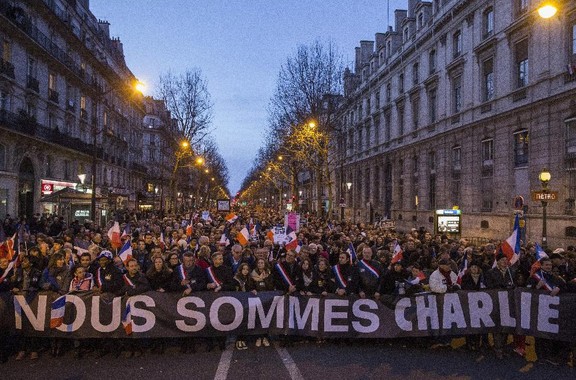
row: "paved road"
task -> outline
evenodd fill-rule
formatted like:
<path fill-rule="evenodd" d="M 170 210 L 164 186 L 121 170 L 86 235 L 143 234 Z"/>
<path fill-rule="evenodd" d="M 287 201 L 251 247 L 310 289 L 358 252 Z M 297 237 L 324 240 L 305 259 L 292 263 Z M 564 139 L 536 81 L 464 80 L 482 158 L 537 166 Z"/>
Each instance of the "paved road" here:
<path fill-rule="evenodd" d="M 228 344 L 226 350 L 207 352 L 201 347 L 196 354 L 182 354 L 177 347 L 171 347 L 162 355 L 147 353 L 142 357 L 135 358 L 115 357 L 110 355 L 97 359 L 93 353 L 82 359 L 75 359 L 70 352 L 59 358 L 53 358 L 44 352 L 37 361 L 25 360 L 18 362 L 12 358 L 0 367 L 1 379 L 127 379 L 234 379 L 272 379 L 276 380 L 293 379 L 446 379 L 555 379 L 576 379 L 576 370 L 566 366 L 556 367 L 528 362 L 514 354 L 498 362 L 490 352 L 484 356 L 459 349 L 448 349 L 434 350 L 404 346 L 400 343 L 363 342 L 355 341 L 351 343 L 333 344 L 299 343 L 284 349 L 275 343 L 272 347 L 250 348 L 244 351 L 234 350 L 232 343 Z"/>

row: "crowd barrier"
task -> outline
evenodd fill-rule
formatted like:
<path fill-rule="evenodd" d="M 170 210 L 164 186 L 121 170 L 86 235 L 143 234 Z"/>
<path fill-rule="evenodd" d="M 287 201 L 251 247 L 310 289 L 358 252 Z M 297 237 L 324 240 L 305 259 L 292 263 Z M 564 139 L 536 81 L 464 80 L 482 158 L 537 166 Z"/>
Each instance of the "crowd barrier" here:
<path fill-rule="evenodd" d="M 378 300 L 335 296 L 291 296 L 276 292 L 261 292 L 257 294 L 238 292 L 200 292 L 184 296 L 174 293 L 149 292 L 131 297 L 119 297 L 93 292 L 71 293 L 62 297 L 50 292 L 43 292 L 33 295 L 18 294 L 14 295 L 4 294 L 0 301 L 0 327 L 25 336 L 84 338 L 119 338 L 202 337 L 263 334 L 308 336 L 320 338 L 384 338 L 441 336 L 445 335 L 458 336 L 494 332 L 505 332 L 566 341 L 576 341 L 576 295 L 568 294 L 553 297 L 534 290 L 517 288 L 508 290 L 462 291 L 444 294 L 420 294 L 409 297 L 383 296 Z"/>

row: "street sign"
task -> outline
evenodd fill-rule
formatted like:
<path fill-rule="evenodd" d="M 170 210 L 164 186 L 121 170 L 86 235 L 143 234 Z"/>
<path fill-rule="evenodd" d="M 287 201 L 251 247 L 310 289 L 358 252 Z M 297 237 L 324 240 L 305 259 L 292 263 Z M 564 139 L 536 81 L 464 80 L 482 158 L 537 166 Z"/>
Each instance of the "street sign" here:
<path fill-rule="evenodd" d="M 557 201 L 558 199 L 558 192 L 556 191 L 532 191 L 532 200 L 535 201 Z"/>

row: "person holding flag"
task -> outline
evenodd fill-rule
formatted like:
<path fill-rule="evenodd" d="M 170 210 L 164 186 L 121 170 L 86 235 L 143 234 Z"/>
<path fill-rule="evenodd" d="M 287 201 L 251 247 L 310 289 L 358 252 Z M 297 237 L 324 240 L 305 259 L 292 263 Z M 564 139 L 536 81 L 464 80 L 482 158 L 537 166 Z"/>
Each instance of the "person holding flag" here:
<path fill-rule="evenodd" d="M 545 257 L 540 260 L 540 269 L 535 272 L 531 277 L 528 284 L 535 289 L 551 296 L 556 296 L 565 290 L 565 282 L 561 280 L 552 273 L 553 267 L 552 259 Z M 556 366 L 562 363 L 567 363 L 570 350 L 570 343 L 535 337 L 535 348 L 538 360 Z"/>
<path fill-rule="evenodd" d="M 373 252 L 371 247 L 365 245 L 362 251 L 362 258 L 357 263 L 359 275 L 359 295 L 361 298 L 372 297 L 378 299 L 380 296 L 379 290 L 381 283 L 383 271 L 381 264 L 377 261 L 372 259 Z"/>

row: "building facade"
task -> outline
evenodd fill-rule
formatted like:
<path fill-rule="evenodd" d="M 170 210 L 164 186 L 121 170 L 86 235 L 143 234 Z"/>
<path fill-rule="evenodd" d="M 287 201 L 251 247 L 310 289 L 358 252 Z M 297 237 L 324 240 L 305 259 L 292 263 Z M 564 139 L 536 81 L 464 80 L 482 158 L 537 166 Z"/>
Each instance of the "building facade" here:
<path fill-rule="evenodd" d="M 88 0 L 67 1 L 61 0 L 20 1 L 0 0 L 0 181 L 0 216 L 31 216 L 36 213 L 57 213 L 72 219 L 95 219 L 103 222 L 118 208 L 135 208 L 137 204 L 136 192 L 144 188 L 148 168 L 141 164 L 142 146 L 142 123 L 145 113 L 141 95 L 131 88 L 137 79 L 125 64 L 121 40 L 110 37 L 108 22 L 97 20 L 90 11 Z M 98 204 L 95 215 L 91 215 L 90 207 L 85 205 L 73 210 L 60 209 L 58 204 L 42 202 L 42 197 L 67 187 L 89 193 L 95 190 Z"/>
<path fill-rule="evenodd" d="M 462 236 L 477 238 L 504 238 L 510 234 L 515 213 L 522 212 L 527 239 L 540 241 L 542 234 L 542 203 L 531 199 L 531 192 L 541 189 L 538 173 L 547 168 L 551 174 L 550 189 L 558 192 L 558 200 L 548 203 L 548 242 L 558 245 L 572 245 L 575 236 L 576 158 L 576 2 L 561 1 L 559 12 L 550 19 L 540 18 L 536 11 L 538 0 L 436 0 L 432 2 L 408 0 L 408 10 L 395 10 L 395 26 L 384 33 L 376 33 L 374 41 L 361 41 L 357 48 L 354 70 L 345 71 L 345 98 L 340 109 L 341 131 L 337 145 L 341 161 L 334 168 L 336 175 L 336 199 L 344 200 L 343 216 L 358 221 L 373 221 L 379 217 L 393 219 L 402 230 L 423 226 L 432 231 L 435 210 L 458 208 L 462 211 Z"/>

